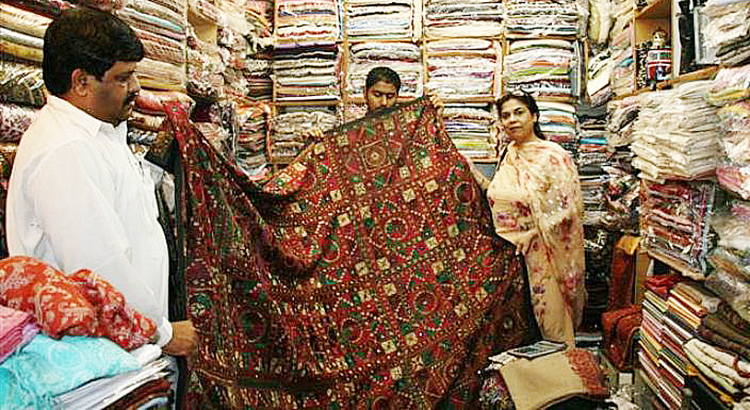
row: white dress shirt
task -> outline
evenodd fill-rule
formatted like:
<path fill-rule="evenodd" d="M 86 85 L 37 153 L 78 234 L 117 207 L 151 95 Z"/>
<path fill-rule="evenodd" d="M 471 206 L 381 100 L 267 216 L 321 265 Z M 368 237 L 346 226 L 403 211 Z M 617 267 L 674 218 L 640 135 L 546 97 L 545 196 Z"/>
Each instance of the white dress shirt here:
<path fill-rule="evenodd" d="M 127 123 L 123 122 L 117 126 L 99 120 L 60 98 L 49 96 L 37 119 L 24 134 L 17 150 L 9 184 L 6 221 L 7 239 L 10 254 L 35 257 L 69 274 L 81 269 L 88 269 L 100 275 L 122 293 L 133 308 L 156 322 L 159 345 L 164 345 L 171 339 L 172 329 L 167 317 L 168 301 L 168 252 L 165 236 L 157 219 L 158 211 L 152 177 L 135 157 L 126 144 Z"/>

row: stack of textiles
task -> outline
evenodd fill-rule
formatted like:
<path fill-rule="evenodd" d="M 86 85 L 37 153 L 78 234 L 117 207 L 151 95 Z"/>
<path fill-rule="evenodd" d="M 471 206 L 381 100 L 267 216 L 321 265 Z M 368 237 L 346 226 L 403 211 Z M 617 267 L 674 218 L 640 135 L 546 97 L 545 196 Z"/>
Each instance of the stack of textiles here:
<path fill-rule="evenodd" d="M 421 18 L 415 16 L 413 0 L 396 0 L 385 2 L 378 0 L 345 0 L 344 5 L 346 12 L 347 21 L 345 29 L 349 40 L 405 40 L 415 37 L 422 35 L 417 28 Z"/>
<path fill-rule="evenodd" d="M 586 89 L 587 95 L 592 105 L 597 106 L 603 105 L 614 96 L 611 80 L 615 62 L 612 55 L 612 50 L 609 48 L 605 48 L 587 61 L 587 80 Z"/>
<path fill-rule="evenodd" d="M 508 54 L 504 61 L 506 84 L 508 88 L 521 88 L 532 94 L 539 99 L 547 97 L 555 97 L 570 98 L 572 94 L 571 85 L 571 71 L 575 61 L 573 42 L 557 39 L 540 39 L 538 40 L 524 40 L 514 41 L 510 44 Z"/>
<path fill-rule="evenodd" d="M 237 163 L 244 172 L 252 174 L 252 170 L 268 162 L 266 147 L 270 121 L 271 109 L 269 105 L 264 103 L 254 103 L 246 101 L 238 104 L 237 111 L 239 128 L 235 156 Z"/>
<path fill-rule="evenodd" d="M 662 347 L 660 353 L 658 365 L 663 377 L 659 384 L 666 393 L 663 397 L 671 409 L 682 405 L 683 393 L 689 373 L 685 346 L 688 341 L 697 336 L 701 321 L 707 314 L 710 309 L 715 310 L 720 300 L 714 296 L 699 283 L 690 281 L 678 283 L 670 290 L 666 303 L 667 309 L 663 318 L 662 337 Z"/>
<path fill-rule="evenodd" d="M 589 0 L 589 7 L 588 32 L 588 37 L 592 45 L 606 45 L 613 25 L 613 2 L 610 0 Z"/>
<path fill-rule="evenodd" d="M 701 27 L 701 37 L 705 42 L 704 46 L 709 49 L 715 51 L 716 62 L 726 66 L 738 65 L 747 61 L 750 57 L 750 3 L 746 0 L 733 1 L 725 0 L 708 0 L 701 13 L 706 19 L 706 24 Z"/>
<path fill-rule="evenodd" d="M 186 0 L 131 0 L 122 8 L 116 11 L 117 16 L 130 25 L 144 44 L 145 58 L 138 64 L 137 75 L 140 85 L 145 88 L 170 91 L 186 91 L 185 59 L 186 51 L 186 34 L 188 5 Z"/>
<path fill-rule="evenodd" d="M 589 226 L 602 225 L 606 216 L 606 211 L 605 190 L 608 180 L 608 175 L 599 165 L 588 165 L 584 166 L 579 166 L 578 170 L 581 187 L 581 193 L 584 205 L 584 213 L 583 224 Z"/>
<path fill-rule="evenodd" d="M 127 350 L 144 349 L 153 352 L 150 356 L 152 361 L 162 353 L 159 347 L 147 344 L 155 334 L 156 328 L 153 322 L 131 308 L 120 293 L 113 286 L 91 271 L 84 269 L 67 275 L 45 263 L 31 258 L 17 256 L 0 260 L 0 305 L 2 309 L 1 320 L 3 356 L 7 354 L 6 343 L 18 338 L 27 339 L 30 334 L 24 328 L 29 322 L 14 312 L 9 315 L 7 307 L 30 315 L 40 332 L 34 335 L 28 343 L 16 343 L 16 348 L 0 365 L 0 396 L 3 408 L 20 409 L 29 406 L 36 408 L 52 408 L 52 404 L 59 401 L 59 395 L 69 392 L 92 380 L 138 370 L 142 366 L 134 355 L 129 354 Z M 10 341 L 4 325 L 12 325 Z"/>
<path fill-rule="evenodd" d="M 611 43 L 613 64 L 611 84 L 615 96 L 619 96 L 631 94 L 635 91 L 635 66 L 633 58 L 633 45 L 631 44 L 632 26 L 629 26 L 615 35 Z"/>
<path fill-rule="evenodd" d="M 502 1 L 492 0 L 464 0 L 456 2 L 451 0 L 426 0 L 424 6 L 424 33 L 429 38 L 464 37 L 496 37 L 503 33 L 502 19 L 504 14 Z"/>
<path fill-rule="evenodd" d="M 606 132 L 606 120 L 603 118 L 584 118 L 580 116 L 578 118 L 580 131 L 579 136 L 578 155 L 577 162 L 579 166 L 594 165 L 605 165 L 609 163 L 610 149 L 607 143 Z"/>
<path fill-rule="evenodd" d="M 750 288 L 746 283 L 750 281 L 750 232 L 748 228 L 750 220 L 750 203 L 736 198 L 725 203 L 712 217 L 710 222 L 712 227 L 720 238 L 717 245 L 709 256 L 709 261 L 715 270 L 707 279 L 707 284 L 746 319 L 750 321 L 750 295 L 744 292 Z"/>
<path fill-rule="evenodd" d="M 667 313 L 667 302 L 670 290 L 683 279 L 680 275 L 661 275 L 649 277 L 646 281 L 646 288 L 642 306 L 643 318 L 641 324 L 638 341 L 639 350 L 637 354 L 639 365 L 648 379 L 649 385 L 656 389 L 656 393 L 662 401 L 662 406 L 671 410 L 678 410 L 683 395 L 679 394 L 676 398 L 668 384 L 669 370 L 663 366 L 664 362 L 662 358 L 665 347 L 664 334 L 666 325 L 664 323 Z"/>
<path fill-rule="evenodd" d="M 640 99 L 636 96 L 632 96 L 617 100 L 608 101 L 607 108 L 609 119 L 607 126 L 607 137 L 608 145 L 615 147 L 629 146 L 633 141 L 633 129 L 635 122 L 640 112 Z"/>
<path fill-rule="evenodd" d="M 577 119 L 575 113 L 575 107 L 570 104 L 542 101 L 538 101 L 539 112 L 539 124 L 540 128 L 547 140 L 553 141 L 558 143 L 572 154 L 575 160 L 578 153 L 576 129 Z"/>
<path fill-rule="evenodd" d="M 341 36 L 338 1 L 334 0 L 276 0 L 277 12 L 275 33 L 276 41 L 283 42 L 310 43 L 322 41 L 334 41 Z"/>
<path fill-rule="evenodd" d="M 715 200 L 716 184 L 712 182 L 690 182 L 670 181 L 664 184 L 642 180 L 640 195 L 640 231 L 644 239 L 642 243 L 650 253 L 654 253 L 663 259 L 670 260 L 674 265 L 679 266 L 684 274 L 698 280 L 704 279 L 707 271 L 706 259 L 712 240 L 708 218 L 713 212 Z"/>
<path fill-rule="evenodd" d="M 273 68 L 275 85 L 276 101 L 340 100 L 338 48 L 335 44 L 324 46 L 296 47 L 283 48 L 277 47 L 274 52 Z"/>
<path fill-rule="evenodd" d="M 0 305 L 0 363 L 4 362 L 10 356 L 29 343 L 34 336 L 39 332 L 39 328 L 34 322 L 33 316 L 25 312 Z"/>
<path fill-rule="evenodd" d="M 585 30 L 581 22 L 578 10 L 580 6 L 576 0 L 534 0 L 530 1 L 522 0 L 511 0 L 506 3 L 506 34 L 536 37 L 549 36 L 575 36 Z"/>
<path fill-rule="evenodd" d="M 244 0 L 244 4 L 246 13 L 246 18 L 251 19 L 247 14 L 252 14 L 253 18 L 260 19 L 264 25 L 270 29 L 272 29 L 274 25 L 274 0 Z"/>
<path fill-rule="evenodd" d="M 733 68 L 726 68 L 719 71 L 709 91 L 708 97 L 710 102 L 721 107 L 717 112 L 721 130 L 719 137 L 723 155 L 719 162 L 716 172 L 717 178 L 722 187 L 739 195 L 744 199 L 750 199 L 750 93 L 748 86 L 750 79 L 750 66 L 744 66 Z"/>
<path fill-rule="evenodd" d="M 273 66 L 271 53 L 258 53 L 252 56 L 248 56 L 245 60 L 246 67 L 243 71 L 247 85 L 248 92 L 247 97 L 256 101 L 267 101 L 272 99 L 273 91 L 273 83 L 271 75 Z"/>
<path fill-rule="evenodd" d="M 709 105 L 704 97 L 712 81 L 694 81 L 681 85 L 673 90 L 646 93 L 641 95 L 642 109 L 635 125 L 634 141 L 631 147 L 636 156 L 632 165 L 639 169 L 641 178 L 662 182 L 666 179 L 678 179 L 691 180 L 704 178 L 715 175 L 720 146 L 719 141 L 719 124 L 716 107 Z"/>
<path fill-rule="evenodd" d="M 338 124 L 337 117 L 333 114 L 322 111 L 311 110 L 311 111 L 300 110 L 281 114 L 274 117 L 272 130 L 271 145 L 269 149 L 271 161 L 275 163 L 290 163 L 310 142 L 307 137 L 313 129 L 317 128 L 325 132 L 330 130 Z"/>
<path fill-rule="evenodd" d="M 175 100 L 188 102 L 191 101 L 187 95 L 176 91 L 158 91 L 145 89 L 141 89 L 135 103 L 135 108 L 128 119 L 128 142 L 132 144 L 149 145 L 155 140 L 158 130 L 164 117 L 163 101 Z"/>
<path fill-rule="evenodd" d="M 446 131 L 456 147 L 464 156 L 471 158 L 496 158 L 498 146 L 497 135 L 491 130 L 495 119 L 491 112 L 482 106 L 464 105 L 445 105 L 443 112 L 443 118 Z"/>
<path fill-rule="evenodd" d="M 461 99 L 476 97 L 493 97 L 493 87 L 495 80 L 495 74 L 499 67 L 497 60 L 499 45 L 489 40 L 464 38 L 428 42 L 426 46 L 427 52 L 427 88 L 433 90 L 444 100 Z"/>
<path fill-rule="evenodd" d="M 401 80 L 401 87 L 398 95 L 405 97 L 420 97 L 423 92 L 423 71 L 421 50 L 417 44 L 397 42 L 365 42 L 352 45 L 349 50 L 349 55 L 346 92 L 350 99 L 364 96 L 366 76 L 373 67 L 386 66 L 397 72 Z"/>
<path fill-rule="evenodd" d="M 196 34 L 194 27 L 190 25 L 187 31 L 187 55 L 186 59 L 187 63 L 187 92 L 191 96 L 206 100 L 216 100 L 223 92 L 224 78 L 221 73 L 225 70 L 225 65 L 220 55 L 219 48 L 216 44 L 201 40 Z"/>

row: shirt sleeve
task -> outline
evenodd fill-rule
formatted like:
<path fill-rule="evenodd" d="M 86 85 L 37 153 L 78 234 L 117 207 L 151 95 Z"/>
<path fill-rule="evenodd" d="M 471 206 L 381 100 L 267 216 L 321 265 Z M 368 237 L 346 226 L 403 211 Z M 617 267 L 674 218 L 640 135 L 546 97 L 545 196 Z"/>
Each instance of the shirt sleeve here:
<path fill-rule="evenodd" d="M 119 186 L 109 164 L 82 144 L 70 143 L 45 157 L 29 180 L 28 192 L 33 192 L 33 204 L 43 232 L 47 235 L 52 246 L 55 258 L 62 271 L 69 273 L 85 268 L 97 273 L 119 290 L 133 308 L 153 320 L 158 329 L 158 343 L 164 346 L 171 338 L 171 326 L 168 321 L 164 307 L 159 305 L 159 299 L 152 288 L 143 279 L 142 273 L 136 272 L 131 261 L 131 247 L 125 234 L 122 223 L 115 210 L 114 203 Z M 154 276 L 162 273 L 153 271 Z"/>

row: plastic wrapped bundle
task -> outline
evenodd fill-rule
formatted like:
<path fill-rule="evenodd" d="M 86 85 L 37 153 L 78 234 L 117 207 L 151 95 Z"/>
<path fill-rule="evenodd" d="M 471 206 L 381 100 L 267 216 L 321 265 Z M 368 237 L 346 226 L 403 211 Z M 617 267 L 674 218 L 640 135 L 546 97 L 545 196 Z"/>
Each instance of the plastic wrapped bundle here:
<path fill-rule="evenodd" d="M 464 156 L 472 158 L 496 158 L 498 149 L 498 140 L 497 133 L 492 127 L 496 119 L 491 112 L 485 109 L 468 105 L 448 105 L 444 108 L 443 117 L 446 131 L 456 147 Z"/>
<path fill-rule="evenodd" d="M 297 101 L 326 99 L 331 100 L 340 100 L 340 94 L 338 76 L 339 71 L 338 56 L 338 49 L 335 45 L 322 47 L 303 47 L 276 49 L 273 64 L 276 86 L 276 95 L 278 101 Z"/>
<path fill-rule="evenodd" d="M 277 0 L 276 5 L 277 9 L 276 34 L 279 41 L 292 41 L 307 42 L 319 40 L 334 40 L 340 37 L 340 32 L 337 2 L 333 0 Z"/>
<path fill-rule="evenodd" d="M 272 162 L 285 163 L 289 163 L 295 157 L 310 143 L 305 136 L 309 134 L 313 129 L 317 128 L 325 132 L 334 128 L 337 124 L 337 119 L 335 115 L 320 111 L 297 111 L 278 115 L 273 120 L 273 129 L 272 144 L 270 148 L 271 158 Z"/>
<path fill-rule="evenodd" d="M 494 37 L 502 34 L 503 30 L 502 20 L 504 15 L 502 2 L 494 0 L 464 0 L 457 2 L 450 0 L 427 0 L 424 5 L 425 33 L 429 38 L 464 37 Z"/>
<path fill-rule="evenodd" d="M 396 0 L 385 3 L 379 0 L 347 0 L 346 10 L 347 16 L 347 23 L 346 30 L 350 40 L 402 40 L 420 35 L 413 27 L 413 0 Z"/>
<path fill-rule="evenodd" d="M 352 45 L 349 52 L 349 64 L 346 93 L 351 97 L 363 97 L 366 77 L 372 68 L 380 66 L 387 66 L 399 74 L 401 81 L 401 87 L 399 95 L 403 97 L 417 97 L 423 95 L 422 82 L 423 69 L 421 59 L 421 52 L 417 44 L 394 42 L 390 43 L 374 42 L 366 42 Z"/>
<path fill-rule="evenodd" d="M 706 19 L 705 25 L 701 27 L 701 39 L 705 42 L 704 47 L 715 50 L 717 60 L 726 65 L 735 65 L 740 64 L 750 58 L 750 3 L 746 1 L 731 2 L 712 0 L 707 2 L 701 12 Z"/>
<path fill-rule="evenodd" d="M 571 84 L 571 71 L 575 56 L 572 43 L 565 40 L 549 39 L 541 40 L 522 40 L 511 43 L 509 53 L 504 60 L 506 84 L 508 88 L 515 88 L 519 87 L 531 93 L 537 98 L 552 97 L 571 97 L 572 93 Z"/>
<path fill-rule="evenodd" d="M 707 100 L 714 105 L 719 106 L 733 102 L 739 101 L 750 97 L 750 65 L 739 67 L 723 68 L 718 72 L 707 92 Z"/>
<path fill-rule="evenodd" d="M 266 146 L 270 122 L 270 116 L 271 110 L 269 105 L 261 103 L 257 104 L 243 103 L 239 103 L 237 111 L 239 128 L 235 156 L 238 166 L 247 173 L 266 163 L 270 162 L 267 156 L 267 150 Z"/>
<path fill-rule="evenodd" d="M 583 16 L 579 16 L 577 2 L 573 0 L 560 0 L 556 1 L 546 0 L 512 0 L 506 3 L 506 33 L 510 34 L 539 37 L 544 36 L 575 36 L 585 31 L 585 25 L 581 23 Z"/>
<path fill-rule="evenodd" d="M 458 40 L 438 41 L 431 42 L 427 44 L 428 53 L 427 62 L 429 79 L 427 85 L 428 89 L 435 90 L 440 97 L 444 99 L 467 97 L 489 97 L 493 95 L 493 85 L 495 81 L 495 73 L 498 68 L 495 45 L 491 41 L 483 40 L 461 39 L 466 43 L 475 45 L 471 49 L 463 45 L 453 48 Z"/>

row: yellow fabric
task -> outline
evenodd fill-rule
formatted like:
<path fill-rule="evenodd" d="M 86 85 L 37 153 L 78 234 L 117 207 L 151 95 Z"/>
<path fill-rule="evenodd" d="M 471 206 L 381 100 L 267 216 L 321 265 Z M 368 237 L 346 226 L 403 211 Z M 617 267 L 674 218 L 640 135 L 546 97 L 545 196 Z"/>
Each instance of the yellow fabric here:
<path fill-rule="evenodd" d="M 497 234 L 521 248 L 530 241 L 530 245 L 525 255 L 535 315 L 543 338 L 574 344 L 574 329 L 580 324 L 586 297 L 584 282 L 585 265 L 583 243 L 583 228 L 581 220 L 583 205 L 577 170 L 569 154 L 556 143 L 541 140 L 518 145 L 511 143 L 503 161 L 499 167 L 487 192 Z"/>

